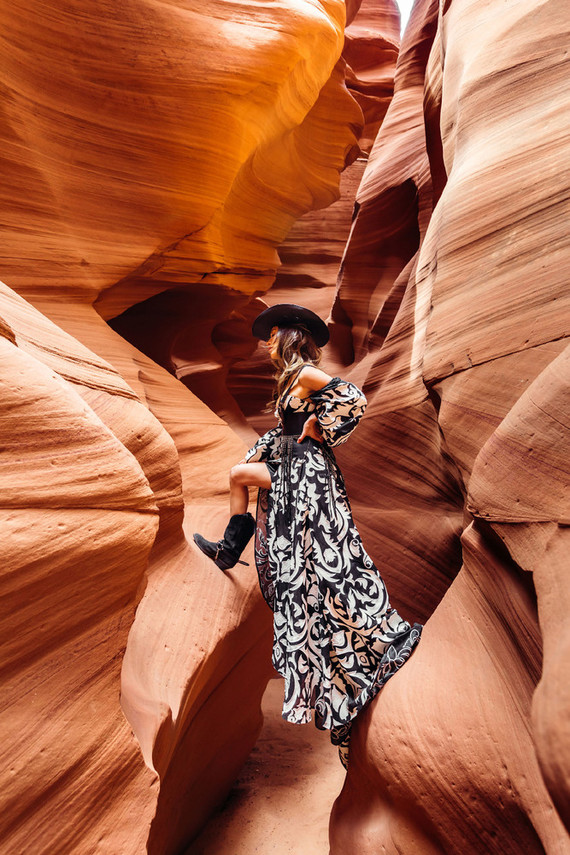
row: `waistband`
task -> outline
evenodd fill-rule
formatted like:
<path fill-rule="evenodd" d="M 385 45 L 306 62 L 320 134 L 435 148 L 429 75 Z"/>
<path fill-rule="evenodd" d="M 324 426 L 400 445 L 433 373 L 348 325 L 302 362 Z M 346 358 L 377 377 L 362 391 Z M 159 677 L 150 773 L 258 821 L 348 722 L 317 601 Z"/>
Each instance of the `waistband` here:
<path fill-rule="evenodd" d="M 281 440 L 281 456 L 285 458 L 293 456 L 303 456 L 309 446 L 315 449 L 320 449 L 325 455 L 334 461 L 334 455 L 332 449 L 324 442 L 320 442 L 310 437 L 305 437 L 300 444 L 298 440 L 301 434 L 283 434 Z"/>

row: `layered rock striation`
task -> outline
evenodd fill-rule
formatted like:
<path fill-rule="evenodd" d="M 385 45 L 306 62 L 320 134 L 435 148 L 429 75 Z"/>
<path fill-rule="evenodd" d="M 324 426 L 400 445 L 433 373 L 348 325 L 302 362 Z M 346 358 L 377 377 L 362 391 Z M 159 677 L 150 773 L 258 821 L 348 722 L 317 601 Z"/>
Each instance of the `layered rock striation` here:
<path fill-rule="evenodd" d="M 395 5 L 332 1 L 264 4 L 140 0 L 112 9 L 98 2 L 22 3 L 1 9 L 0 134 L 5 165 L 0 184 L 4 224 L 0 258 L 0 396 L 2 553 L 4 746 L 2 845 L 7 852 L 179 853 L 224 796 L 260 731 L 260 698 L 270 673 L 271 616 L 258 593 L 253 566 L 222 574 L 189 544 L 193 530 L 221 534 L 227 514 L 226 472 L 262 424 L 271 381 L 249 333 L 250 321 L 266 302 L 294 299 L 330 315 L 332 344 L 324 366 L 362 384 L 370 401 L 366 417 L 348 447 L 339 452 L 360 531 L 403 615 L 427 621 L 421 645 L 355 724 L 348 775 L 331 820 L 331 853 L 568 853 L 568 593 L 568 290 L 563 276 L 568 256 L 567 13 L 561 0 L 525 0 L 517 4 L 417 0 L 399 55 L 392 100 L 392 78 L 398 39 Z M 301 222 L 284 242 L 294 221 L 337 200 L 339 172 L 348 164 L 345 201 Z M 363 169 L 351 227 L 348 222 L 352 190 Z M 276 288 L 269 291 L 281 250 L 284 266 Z M 347 235 L 334 299 L 335 269 Z"/>
<path fill-rule="evenodd" d="M 74 281 L 66 291 L 90 299 L 102 293 L 99 310 L 106 317 L 172 285 L 204 281 L 231 286 L 247 293 L 270 285 L 276 262 L 275 248 L 294 220 L 308 209 L 328 204 L 338 196 L 338 173 L 355 147 L 360 111 L 346 90 L 340 70 L 333 71 L 342 51 L 345 9 L 341 0 L 298 3 L 294 16 L 284 1 L 266 7 L 212 0 L 202 4 L 145 0 L 110 10 L 96 2 L 69 1 L 63 4 L 45 3 L 40 15 L 31 1 L 2 11 L 4 97 L 1 121 L 7 170 L 1 203 L 10 214 L 6 231 L 4 276 L 20 293 L 37 294 L 39 282 L 61 289 L 63 277 Z M 28 198 L 31 202 L 22 210 L 18 201 Z"/>
<path fill-rule="evenodd" d="M 413 434 L 439 440 L 438 462 L 453 478 L 461 524 L 462 567 L 430 617 L 415 655 L 356 723 L 347 780 L 331 819 L 332 853 L 413 852 L 568 852 L 567 735 L 568 697 L 561 671 L 568 655 L 561 557 L 565 549 L 569 493 L 568 464 L 567 371 L 570 304 L 562 269 L 570 251 L 567 230 L 570 144 L 563 44 L 569 33 L 561 3 L 531 3 L 508 7 L 454 0 L 441 8 L 430 2 L 416 4 L 403 44 L 393 99 L 356 199 L 361 204 L 348 247 L 337 301 L 356 325 L 376 427 L 408 417 L 403 443 L 389 451 L 382 445 L 382 463 L 407 472 L 420 447 Z M 426 470 L 433 478 L 434 460 L 411 478 L 411 493 L 423 493 Z M 393 228 L 410 239 L 405 252 L 389 238 Z M 415 132 L 411 158 L 390 157 L 389 150 L 400 153 Z M 375 476 L 372 444 L 367 457 L 360 443 L 365 469 Z M 364 249 L 366 261 L 360 290 L 358 259 Z M 410 482 L 400 486 L 401 506 Z"/>
<path fill-rule="evenodd" d="M 270 616 L 258 592 L 253 567 L 223 575 L 188 543 L 196 528 L 219 537 L 227 514 L 227 470 L 244 452 L 243 440 L 172 376 L 171 338 L 192 343 L 218 411 L 243 423 L 246 440 L 253 436 L 224 386 L 224 348 L 231 350 L 231 328 L 246 329 L 255 306 L 247 306 L 251 293 L 270 286 L 278 261 L 276 248 L 297 217 L 338 197 L 339 171 L 354 157 L 363 114 L 345 86 L 342 51 L 345 10 L 340 0 L 291 4 L 167 3 L 143 0 L 118 7 L 73 1 L 20 4 L 1 10 L 0 135 L 5 166 L 0 183 L 3 226 L 0 302 L 3 394 L 0 407 L 4 454 L 2 469 L 2 593 L 9 617 L 3 627 L 5 731 L 3 766 L 2 845 L 9 852 L 178 852 L 223 797 L 255 741 L 261 723 L 260 698 L 270 673 Z M 146 301 L 149 312 L 137 349 L 104 322 Z M 149 303 L 175 288 L 188 302 Z M 168 326 L 182 308 L 190 322 Z"/>

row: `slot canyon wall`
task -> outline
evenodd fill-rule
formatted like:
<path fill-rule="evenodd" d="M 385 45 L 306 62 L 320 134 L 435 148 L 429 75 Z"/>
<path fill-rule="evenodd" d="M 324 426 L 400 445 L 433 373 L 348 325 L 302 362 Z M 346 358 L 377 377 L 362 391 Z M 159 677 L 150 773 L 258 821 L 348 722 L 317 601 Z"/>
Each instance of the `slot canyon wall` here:
<path fill-rule="evenodd" d="M 356 198 L 358 210 L 346 251 L 333 313 L 351 318 L 356 358 L 366 365 L 365 387 L 371 400 L 367 421 L 350 450 L 371 478 L 353 480 L 360 502 L 377 487 L 385 520 L 416 507 L 413 521 L 399 530 L 388 526 L 375 554 L 390 554 L 383 544 L 397 533 L 398 544 L 433 555 L 445 541 L 438 528 L 454 506 L 461 514 L 462 566 L 426 624 L 420 645 L 399 680 L 390 682 L 355 726 L 348 777 L 331 819 L 332 853 L 376 853 L 379 840 L 388 852 L 568 852 L 568 695 L 563 676 L 569 660 L 568 626 L 562 615 L 568 604 L 568 335 L 570 323 L 567 277 L 569 153 L 566 38 L 569 26 L 561 3 L 498 4 L 453 0 L 449 3 L 416 3 L 400 55 L 393 98 Z M 455 498 L 438 486 L 431 497 L 427 492 L 439 472 L 446 471 L 460 493 Z M 437 576 L 405 559 L 412 579 Z"/>
<path fill-rule="evenodd" d="M 271 621 L 251 566 L 222 574 L 190 545 L 193 530 L 222 531 L 227 509 L 227 470 L 268 422 L 269 371 L 249 332 L 250 321 L 267 302 L 299 301 L 330 317 L 331 340 L 324 367 L 362 384 L 370 402 L 363 424 L 339 455 L 362 536 L 386 578 L 394 603 L 406 616 L 426 622 L 422 641 L 408 664 L 382 691 L 355 725 L 349 771 L 331 817 L 331 853 L 569 853 L 570 694 L 564 677 L 568 669 L 569 373 L 568 233 L 570 172 L 567 12 L 564 1 L 417 0 L 401 46 L 394 0 L 249 3 L 138 0 L 112 8 L 101 0 L 23 1 L 1 8 L 2 241 L 0 251 L 1 436 L 3 750 L 0 852 L 179 853 L 223 798 L 255 742 L 261 723 L 260 700 L 270 675 Z"/>

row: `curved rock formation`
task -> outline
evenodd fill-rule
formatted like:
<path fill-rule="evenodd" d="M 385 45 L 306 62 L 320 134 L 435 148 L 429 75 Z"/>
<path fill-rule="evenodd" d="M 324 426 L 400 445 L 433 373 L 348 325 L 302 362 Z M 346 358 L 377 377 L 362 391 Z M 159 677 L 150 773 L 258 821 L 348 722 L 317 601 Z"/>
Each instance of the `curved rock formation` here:
<path fill-rule="evenodd" d="M 562 570 L 568 508 L 567 350 L 570 308 L 561 268 L 570 251 L 567 233 L 569 175 L 561 166 L 569 157 L 563 42 L 568 35 L 561 3 L 530 3 L 507 7 L 452 0 L 434 17 L 433 3 L 416 4 L 402 50 L 424 58 L 426 97 L 411 99 L 408 125 L 426 126 L 426 146 L 433 183 L 434 210 L 418 205 L 419 250 L 412 259 L 400 253 L 393 274 L 384 236 L 357 222 L 345 256 L 348 268 L 337 295 L 345 313 L 357 317 L 373 406 L 414 414 L 402 445 L 407 448 L 417 430 L 427 437 L 427 413 L 440 438 L 439 460 L 459 487 L 457 509 L 463 513 L 462 568 L 428 622 L 417 652 L 356 723 L 346 784 L 334 810 L 331 826 L 332 853 L 458 852 L 568 852 L 567 734 L 568 698 L 562 673 L 568 650 Z M 388 168 L 375 175 L 372 161 L 360 191 L 364 211 L 387 205 L 380 224 L 397 221 L 410 172 L 387 160 Z M 403 63 L 397 71 L 395 96 L 375 147 L 379 156 L 387 145 L 402 147 L 390 126 L 391 115 L 405 102 L 402 86 L 410 66 Z M 351 258 L 357 256 L 361 231 L 372 258 L 363 294 L 352 283 Z M 373 272 L 381 283 L 379 306 L 367 315 L 365 305 L 378 292 Z M 426 67 L 422 33 L 431 33 L 432 48 Z M 412 492 L 422 487 L 423 476 L 412 475 Z M 413 229 L 413 214 L 408 213 L 403 228 Z M 374 462 L 371 450 L 365 461 L 367 472 Z M 381 449 L 396 462 L 397 450 Z"/>
<path fill-rule="evenodd" d="M 568 770 L 570 766 L 568 727 L 570 700 L 566 676 L 569 653 L 567 561 L 569 543 L 570 501 L 570 345 L 551 361 L 524 392 L 483 446 L 475 461 L 469 492 L 469 507 L 474 516 L 487 520 L 519 567 L 532 573 L 538 602 L 538 617 L 544 650 L 542 674 L 533 698 L 532 723 L 537 755 L 547 787 L 567 827 L 570 823 Z"/>
<path fill-rule="evenodd" d="M 339 267 L 351 226 L 356 190 L 361 179 L 376 132 L 384 117 L 393 93 L 393 81 L 400 35 L 395 2 L 388 0 L 381 5 L 371 0 L 347 6 L 347 24 L 342 58 L 345 68 L 346 86 L 362 110 L 362 129 L 358 141 L 360 156 L 343 171 L 340 184 L 340 199 L 327 208 L 308 212 L 294 224 L 278 250 L 281 263 L 273 287 L 263 295 L 264 302 L 271 305 L 281 302 L 302 303 L 325 318 L 330 314 Z M 271 396 L 271 382 L 266 356 L 261 348 L 247 355 L 246 346 L 252 346 L 248 328 L 242 331 L 242 351 L 239 355 L 232 351 L 227 374 L 224 381 L 249 423 L 261 433 L 271 425 L 271 416 L 263 412 L 266 402 Z M 332 338 L 324 357 L 329 370 L 334 374 L 353 361 L 354 355 L 351 335 L 337 325 L 331 328 Z M 192 390 L 198 392 L 199 379 L 194 364 L 189 360 L 177 370 Z M 258 305 L 249 305 L 254 315 L 259 309 Z M 232 420 L 233 426 L 237 428 L 239 421 Z M 235 325 L 232 339 L 237 338 Z"/>
<path fill-rule="evenodd" d="M 360 111 L 345 87 L 342 69 L 334 70 L 343 46 L 344 5 L 340 0 L 300 1 L 293 16 L 286 2 L 273 3 L 270 14 L 264 7 L 210 0 L 205 4 L 143 0 L 110 11 L 94 1 L 47 2 L 38 15 L 32 1 L 2 10 L 3 86 L 0 127 L 7 166 L 1 199 L 6 215 L 3 275 L 23 296 L 34 296 L 48 288 L 82 299 L 99 298 L 99 310 L 106 318 L 172 285 L 206 282 L 249 292 L 270 286 L 277 262 L 275 248 L 296 218 L 309 209 L 329 204 L 338 196 L 338 174 L 355 148 Z"/>
<path fill-rule="evenodd" d="M 194 833 L 224 794 L 254 744 L 260 724 L 259 701 L 270 671 L 270 623 L 252 571 L 223 574 L 188 546 L 181 523 L 187 506 L 185 529 L 222 526 L 226 497 L 215 489 L 244 447 L 227 426 L 162 369 L 117 337 L 89 306 L 61 307 L 62 322 L 89 344 L 105 349 L 109 362 L 103 360 L 3 285 L 0 294 L 3 334 L 2 442 L 7 451 L 3 491 L 3 596 L 12 616 L 3 631 L 4 695 L 10 714 L 4 720 L 8 740 L 3 763 L 13 785 L 3 798 L 3 843 L 13 851 L 30 848 L 39 853 L 74 847 L 76 851 L 139 852 L 148 842 L 150 852 L 174 852 Z M 122 703 L 139 744 L 134 740 L 119 704 L 121 662 L 125 646 Z M 134 606 L 142 594 L 145 569 L 150 576 L 133 624 Z M 149 767 L 159 774 L 152 776 L 141 761 L 140 748 Z"/>
<path fill-rule="evenodd" d="M 245 448 L 230 428 L 168 373 L 113 332 L 103 320 L 174 287 L 198 302 L 208 287 L 209 303 L 189 325 L 169 330 L 152 303 L 143 349 L 171 354 L 164 341 L 177 334 L 182 345 L 165 364 L 175 369 L 192 357 L 198 329 L 215 343 L 201 349 L 204 388 L 221 394 L 232 333 L 246 328 L 255 306 L 245 306 L 252 291 L 270 286 L 278 263 L 276 248 L 297 216 L 337 198 L 340 169 L 355 156 L 362 113 L 344 84 L 343 40 L 344 3 L 328 0 L 265 7 L 211 0 L 205 4 L 140 0 L 112 9 L 95 1 L 34 4 L 26 1 L 1 11 L 0 136 L 5 164 L 0 184 L 3 224 L 0 273 L 10 287 L 0 289 L 4 395 L 0 403 L 7 464 L 3 472 L 3 585 L 11 615 L 4 632 L 7 715 L 2 839 L 9 850 L 100 852 L 178 852 L 224 795 L 253 744 L 260 726 L 260 697 L 270 672 L 270 616 L 258 592 L 253 568 L 222 575 L 186 541 L 197 527 L 218 534 L 227 513 L 226 471 Z M 238 409 L 226 391 L 216 407 L 237 421 Z M 124 647 L 122 703 L 143 755 L 118 704 Z M 178 312 L 181 304 L 167 296 L 163 316 Z"/>
<path fill-rule="evenodd" d="M 166 519 L 181 509 L 180 481 L 171 440 L 115 370 L 51 323 L 5 286 L 0 286 L 1 313 L 9 336 L 0 339 L 2 354 L 2 445 L 5 450 L 2 469 L 2 598 L 6 609 L 2 633 L 4 714 L 2 841 L 6 851 L 65 851 L 73 841 L 79 851 L 91 851 L 103 839 L 106 851 L 132 851 L 143 846 L 156 795 L 150 774 L 144 772 L 138 757 L 139 751 L 117 702 L 121 663 L 136 596 L 158 527 L 160 508 Z M 134 828 L 128 803 L 138 802 L 141 822 Z"/>
<path fill-rule="evenodd" d="M 248 328 L 262 301 L 299 300 L 327 312 L 342 229 L 348 230 L 348 204 L 308 220 L 283 243 L 293 221 L 337 199 L 339 171 L 357 157 L 357 136 L 366 152 L 389 101 L 397 35 L 394 3 L 347 3 L 349 27 L 342 57 L 345 5 L 339 0 L 273 4 L 139 0 L 111 7 L 93 0 L 23 1 L 0 9 L 2 51 L 0 129 L 5 166 L 0 183 L 4 228 L 0 257 L 0 305 L 2 592 L 8 616 L 2 637 L 5 705 L 2 842 L 8 852 L 179 853 L 227 791 L 260 731 L 260 697 L 270 673 L 271 615 L 259 596 L 253 567 L 221 574 L 188 543 L 194 529 L 219 534 L 227 514 L 226 473 L 266 415 L 261 413 L 270 389 Z M 567 12 L 562 0 L 522 0 L 518 4 L 417 0 L 399 56 L 394 95 L 366 165 L 331 313 L 332 348 L 325 366 L 363 384 L 370 402 L 366 418 L 340 460 L 365 542 L 387 581 L 395 606 L 412 619 L 429 619 L 419 649 L 355 724 L 348 775 L 331 821 L 332 854 L 371 853 L 568 853 L 568 635 L 566 570 L 568 518 L 568 234 Z M 275 277 L 280 246 L 286 264 L 279 286 L 265 295 Z M 302 247 L 317 240 L 327 245 L 313 258 Z"/>

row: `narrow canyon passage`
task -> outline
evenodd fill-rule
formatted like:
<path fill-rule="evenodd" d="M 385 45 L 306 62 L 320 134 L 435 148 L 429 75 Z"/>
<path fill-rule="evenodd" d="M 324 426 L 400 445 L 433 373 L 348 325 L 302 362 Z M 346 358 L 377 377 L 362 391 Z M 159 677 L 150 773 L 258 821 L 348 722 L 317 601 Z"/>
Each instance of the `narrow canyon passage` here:
<path fill-rule="evenodd" d="M 269 682 L 263 702 L 264 725 L 258 741 L 226 801 L 187 851 L 186 855 L 249 855 L 256 852 L 271 855 L 325 855 L 329 852 L 328 825 L 333 802 L 341 790 L 345 775 L 335 747 L 331 745 L 327 732 L 319 731 L 312 725 L 292 725 L 282 720 L 283 682 L 280 678 Z"/>
<path fill-rule="evenodd" d="M 0 569 L 2 734 L 0 855 L 329 855 L 351 855 L 570 855 L 570 591 L 567 580 L 570 549 L 570 117 L 568 0 L 128 0 L 22 0 L 0 4 L 0 136 L 5 167 L 0 173 Z M 336 451 L 358 532 L 400 615 L 425 627 L 413 657 L 355 719 L 346 776 L 328 733 L 282 720 L 283 684 L 272 667 L 273 619 L 260 591 L 252 540 L 244 561 L 223 573 L 194 543 L 193 532 L 219 538 L 228 523 L 228 473 L 275 423 L 271 401 L 274 365 L 252 329 L 258 314 L 281 303 L 293 303 L 318 314 L 330 335 L 320 368 L 359 388 L 369 403 L 354 436 Z M 311 547 L 323 540 L 339 510 L 332 501 L 313 527 Z M 291 574 L 280 552 L 272 575 L 292 593 Z M 334 576 L 330 551 L 321 547 L 323 579 Z M 360 602 L 363 588 L 342 578 L 341 586 Z"/>

